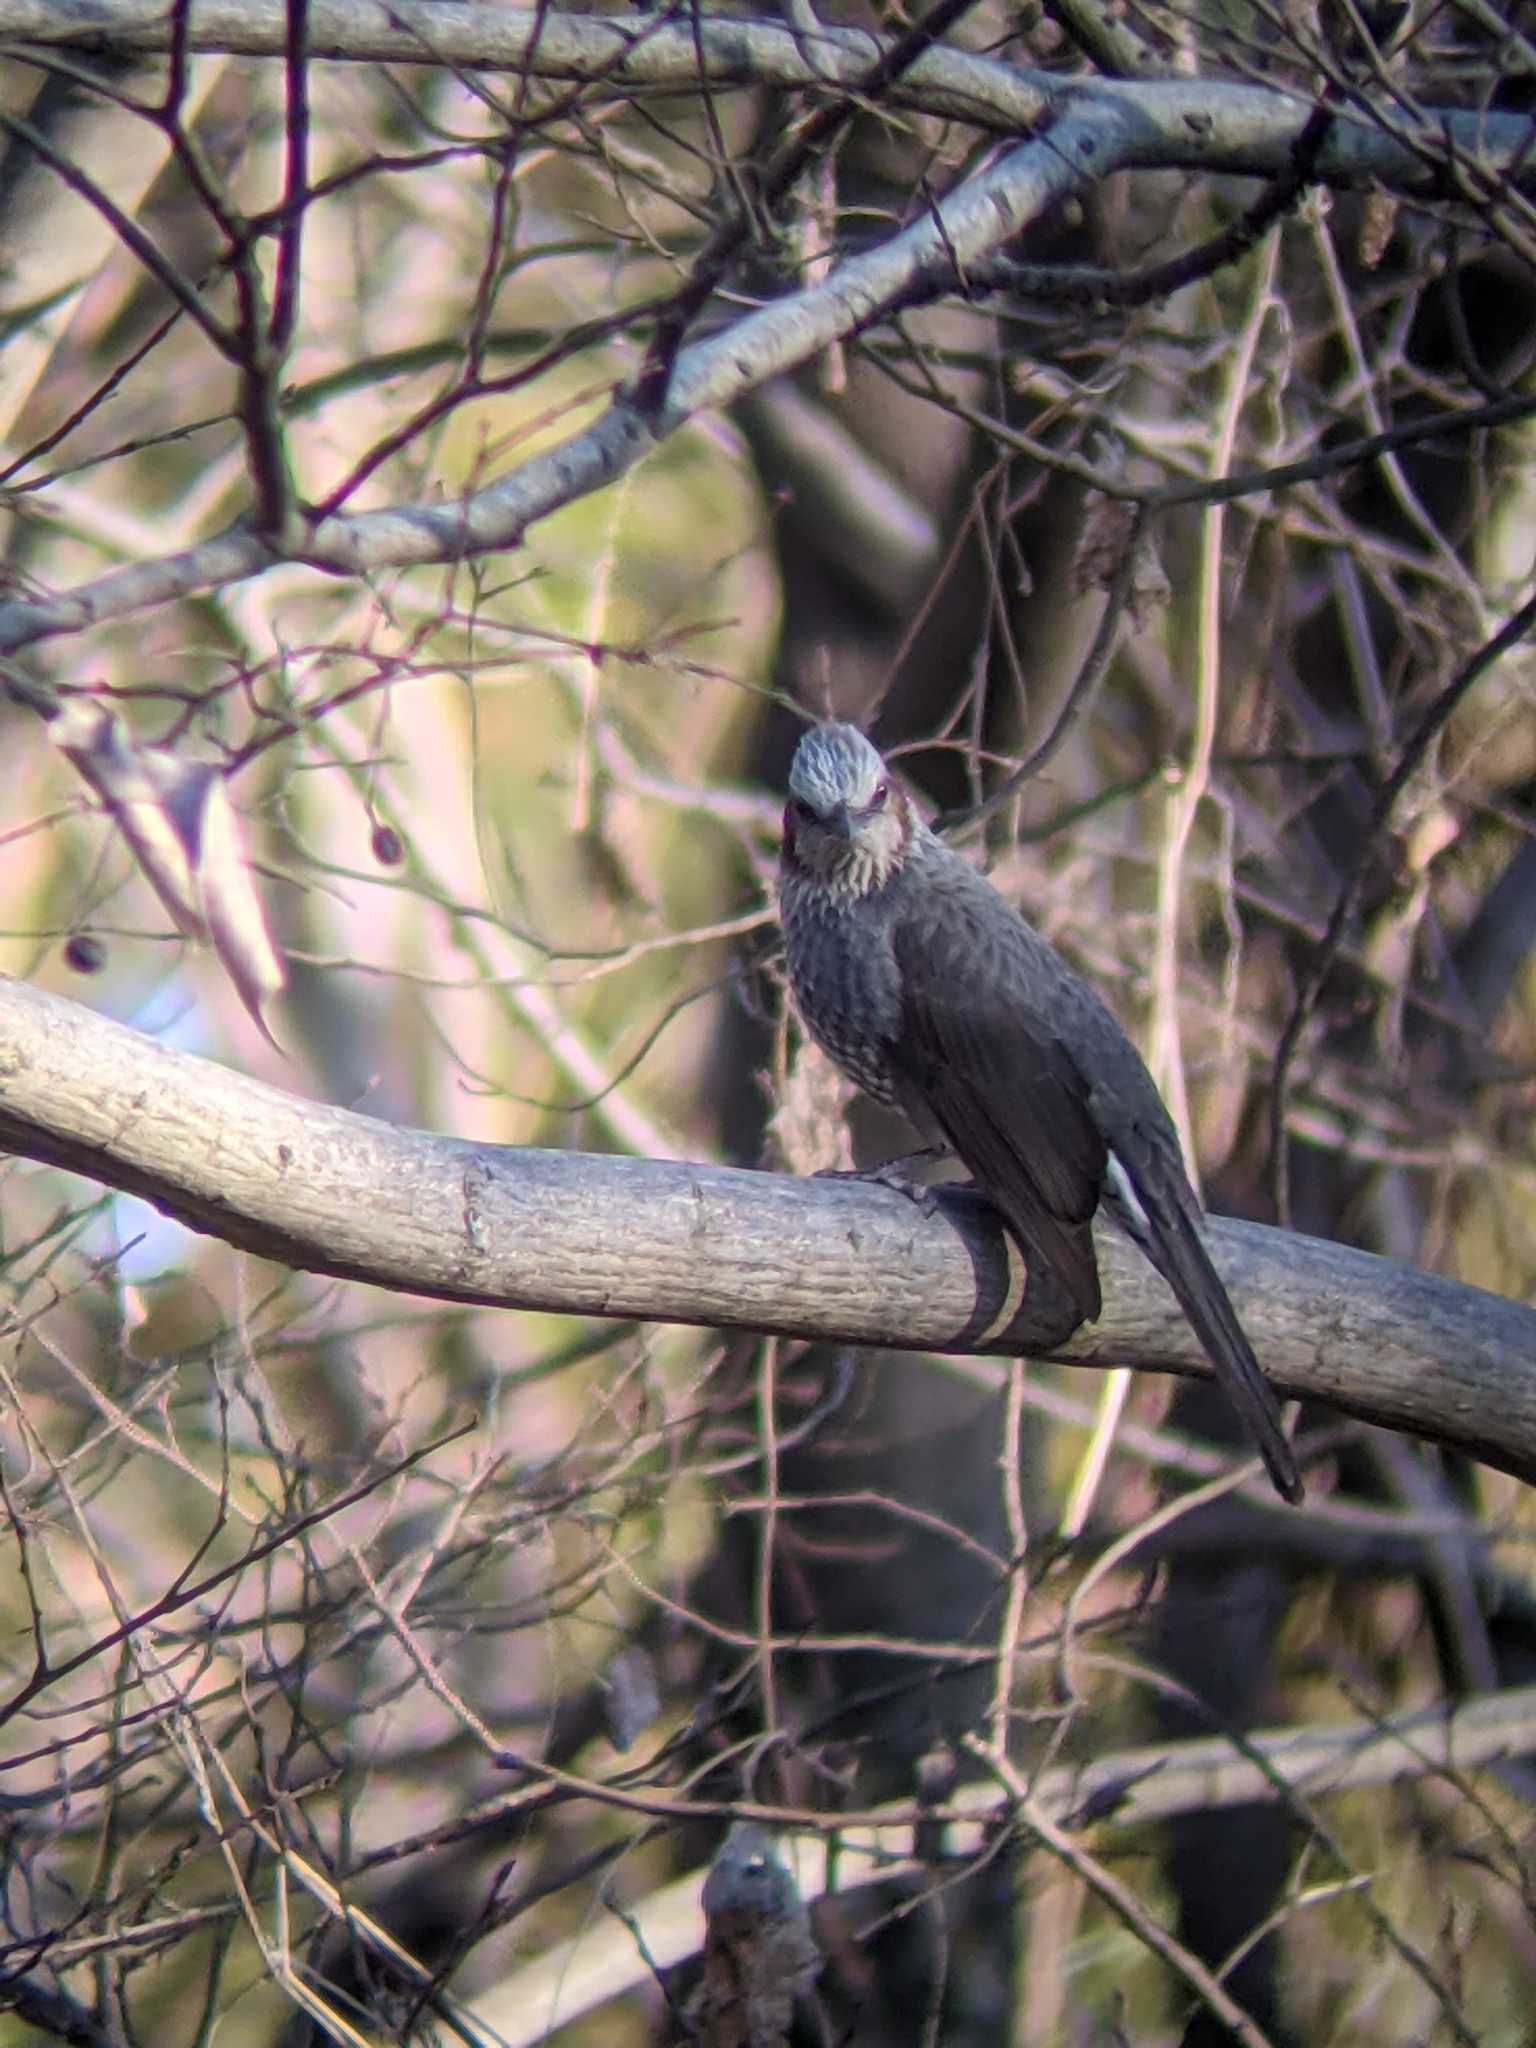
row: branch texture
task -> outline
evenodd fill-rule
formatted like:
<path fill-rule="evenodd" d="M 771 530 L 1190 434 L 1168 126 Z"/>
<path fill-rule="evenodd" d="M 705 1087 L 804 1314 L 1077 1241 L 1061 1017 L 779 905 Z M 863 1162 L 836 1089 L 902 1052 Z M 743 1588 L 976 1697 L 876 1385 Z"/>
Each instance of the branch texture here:
<path fill-rule="evenodd" d="M 195 1229 L 295 1267 L 427 1296 L 527 1309 L 782 1332 L 806 1339 L 952 1352 L 1027 1352 L 1094 1366 L 1128 1365 L 1198 1375 L 1207 1367 L 1178 1309 L 1139 1254 L 1107 1226 L 1099 1234 L 1106 1304 L 1100 1323 L 1062 1342 L 1059 1306 L 1023 1295 L 992 1211 L 972 1196 L 947 1191 L 931 1217 L 902 1195 L 867 1183 L 807 1180 L 686 1163 L 481 1145 L 438 1137 L 291 1097 L 22 983 L 0 982 L 0 1144 L 143 1197 Z M 1213 1222 L 1212 1249 L 1267 1370 L 1287 1392 L 1442 1441 L 1525 1478 L 1536 1478 L 1536 1313 L 1510 1301 L 1366 1254 L 1250 1224 Z"/>

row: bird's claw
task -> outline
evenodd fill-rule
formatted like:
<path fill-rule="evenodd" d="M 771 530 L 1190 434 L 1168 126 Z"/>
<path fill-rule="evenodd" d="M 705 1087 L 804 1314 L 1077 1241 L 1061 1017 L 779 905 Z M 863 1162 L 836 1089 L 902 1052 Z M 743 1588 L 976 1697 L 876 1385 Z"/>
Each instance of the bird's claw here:
<path fill-rule="evenodd" d="M 926 1218 L 937 1213 L 939 1204 L 934 1190 L 912 1179 L 901 1170 L 907 1161 L 899 1159 L 866 1168 L 854 1169 L 820 1169 L 812 1178 L 849 1180 L 876 1184 L 886 1187 L 910 1200 Z"/>

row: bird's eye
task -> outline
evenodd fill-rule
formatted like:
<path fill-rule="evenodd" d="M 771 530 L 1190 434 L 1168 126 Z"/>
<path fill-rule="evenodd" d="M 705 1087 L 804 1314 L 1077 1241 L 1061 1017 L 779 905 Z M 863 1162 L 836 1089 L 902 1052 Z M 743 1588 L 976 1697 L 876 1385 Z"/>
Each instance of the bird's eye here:
<path fill-rule="evenodd" d="M 876 786 L 868 808 L 875 810 L 882 808 L 887 802 L 889 795 L 889 784 L 883 781 Z"/>

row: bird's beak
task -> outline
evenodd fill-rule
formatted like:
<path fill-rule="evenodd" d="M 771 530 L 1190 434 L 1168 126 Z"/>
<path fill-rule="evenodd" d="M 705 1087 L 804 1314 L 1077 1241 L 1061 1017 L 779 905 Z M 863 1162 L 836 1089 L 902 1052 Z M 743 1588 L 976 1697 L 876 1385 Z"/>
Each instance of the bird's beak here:
<path fill-rule="evenodd" d="M 847 803 L 839 803 L 825 820 L 826 829 L 845 843 L 851 844 L 855 835 L 856 826 Z"/>

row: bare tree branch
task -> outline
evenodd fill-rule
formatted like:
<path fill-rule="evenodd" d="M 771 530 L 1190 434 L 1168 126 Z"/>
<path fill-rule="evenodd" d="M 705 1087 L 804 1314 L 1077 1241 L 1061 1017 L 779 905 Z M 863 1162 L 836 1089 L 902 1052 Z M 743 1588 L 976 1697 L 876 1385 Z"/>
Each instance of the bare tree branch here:
<path fill-rule="evenodd" d="M 1536 1688 L 1513 1689 L 1446 1711 L 1434 1708 L 1371 1721 L 1256 1731 L 1239 1745 L 1226 1736 L 1127 1750 L 1043 1771 L 1034 1784 L 1034 1804 L 1062 1826 L 1079 1829 L 1089 1817 L 1101 1818 L 1114 1835 L 1188 1811 L 1235 1807 L 1302 1794 L 1310 1803 L 1332 1791 L 1471 1772 L 1529 1746 L 1536 1717 Z M 596 1921 L 477 1996 L 474 2015 L 513 2048 L 523 2048 L 642 1981 L 653 1967 L 669 1968 L 695 1951 L 700 1935 L 699 1894 L 706 1871 L 699 1868 L 649 1896 L 637 1909 L 631 1927 Z M 787 1829 L 780 1839 L 806 1901 L 924 1872 L 937 1877 L 963 1860 L 981 1856 L 1010 1811 L 989 1782 L 961 1788 L 949 1804 L 956 1817 L 933 1829 L 934 1846 L 923 1860 L 907 1801 L 886 1826 L 852 1829 L 835 1834 Z"/>
<path fill-rule="evenodd" d="M 1127 142 L 1106 110 L 1091 107 L 1063 118 L 1049 139 L 1024 144 L 969 181 L 897 237 L 841 264 L 817 287 L 773 303 L 679 353 L 663 405 L 645 412 L 623 391 L 594 423 L 473 495 L 444 503 L 398 505 L 365 514 L 322 518 L 298 553 L 288 554 L 272 536 L 238 526 L 180 553 L 113 571 L 57 599 L 0 605 L 0 654 L 207 588 L 242 580 L 284 560 L 300 559 L 337 574 L 365 574 L 409 564 L 446 562 L 517 545 L 533 522 L 619 478 L 656 444 L 700 411 L 723 405 L 859 330 L 906 297 L 918 277 L 984 254 L 1115 164 Z"/>
<path fill-rule="evenodd" d="M 824 26 L 812 42 L 803 32 L 764 19 L 630 19 L 416 0 L 385 6 L 369 0 L 322 0 L 309 11 L 309 50 L 314 59 L 439 63 L 569 82 L 600 82 L 618 91 L 760 84 L 858 88 L 891 41 L 853 28 Z M 1073 80 L 948 47 L 929 50 L 892 89 L 894 102 L 1019 135 L 1067 107 L 1087 102 L 1114 112 L 1135 138 L 1130 164 L 1271 176 L 1281 174 L 1312 107 L 1308 99 L 1268 88 L 1212 79 Z M 0 36 L 14 43 L 153 54 L 171 47 L 170 16 L 155 0 L 83 0 L 64 8 L 49 0 L 0 0 Z M 1451 190 L 1444 173 L 1358 108 L 1342 112 L 1318 162 L 1317 176 L 1325 183 L 1379 182 L 1392 189 L 1422 194 Z M 1536 185 L 1532 121 L 1526 116 L 1458 108 L 1429 110 L 1431 135 L 1458 158 Z M 283 0 L 197 0 L 188 10 L 187 48 L 254 56 L 282 56 L 286 36 Z"/>
<path fill-rule="evenodd" d="M 1536 1479 L 1536 1257 L 1527 1121 L 1536 1062 L 1515 917 L 1493 995 L 1471 970 L 1532 836 L 1531 641 L 1493 626 L 1524 602 L 1536 311 L 1536 125 L 1508 88 L 1533 51 L 1483 0 L 1390 23 L 1353 7 L 1111 19 L 1104 0 L 1000 14 L 949 0 L 881 35 L 822 26 L 814 0 L 745 20 L 672 0 L 604 13 L 413 0 L 1 0 L 7 566 L 0 592 L 0 719 L 9 716 L 0 1082 L 5 1214 L 0 1514 L 12 1551 L 2 2007 L 71 2040 L 202 2036 L 251 1985 L 340 2040 L 476 2024 L 438 1988 L 532 1938 L 662 1876 L 656 1835 L 717 1820 L 830 1838 L 906 1877 L 843 1922 L 818 1986 L 825 2032 L 892 2045 L 936 2014 L 975 1939 L 1012 1941 L 1037 2035 L 1155 2029 L 1187 1987 L 1252 2042 L 1344 2021 L 1367 2048 L 1416 2022 L 1484 2039 L 1521 1967 L 1519 1830 L 1466 1766 L 1529 1748 L 1521 1479 Z M 1210 1244 L 1276 1384 L 1305 1398 L 1314 1507 L 1285 1515 L 1187 1402 L 1122 1417 L 1106 1368 L 1202 1373 L 1185 1321 L 1135 1246 L 1105 1225 L 1103 1317 L 1084 1330 L 977 1195 L 727 1170 L 683 1156 L 759 1158 L 762 1110 L 795 1173 L 850 1154 L 844 1093 L 796 1043 L 761 927 L 788 726 L 825 711 L 875 718 L 930 801 L 986 819 L 994 875 L 1136 1029 L 1150 1014 L 1195 1152 L 1236 1208 L 1265 1215 L 1259 1139 L 1276 1035 L 1300 1001 L 1306 1056 L 1283 1121 L 1303 1226 L 1407 1261 L 1218 1220 Z M 1181 1850 L 1164 1881 L 1097 1859 L 1121 1821 L 1212 1814 L 1243 1797 L 1242 1861 Z M 1053 1882 L 1052 1854 L 1108 1899 L 1146 1950 L 1134 2014 L 1113 1957 L 1070 1969 L 1079 1884 Z M 245 1046 L 276 982 L 274 926 L 295 968 L 278 1087 L 172 1048 Z M 678 1940 L 615 1914 L 616 1989 L 697 1945 L 697 1901 Z M 1403 1775 L 1352 1851 L 1313 1794 Z M 535 1968 L 508 1981 L 506 2039 L 546 2028 L 555 1995 Z M 1326 1733 L 1176 1749 L 1169 1735 L 1316 1717 Z M 1436 1688 L 1498 1694 L 1443 1724 L 1387 1721 Z M 873 1937 L 904 1920 L 918 1969 L 888 1983 Z M 1311 1983 L 1268 1958 L 1277 1935 L 1311 1944 Z M 1337 970 L 1308 1003 L 1311 952 L 1338 940 Z M 1363 1937 L 1398 1981 L 1354 1985 Z M 968 1729 L 994 1782 L 958 1788 Z M 1148 1750 L 1142 1699 L 1181 1713 Z M 205 1233 L 189 1246 L 114 1189 Z M 167 1014 L 165 1043 L 106 1020 Z"/>
<path fill-rule="evenodd" d="M 470 496 L 440 504 L 403 504 L 360 515 L 322 517 L 308 533 L 275 534 L 238 526 L 189 549 L 106 574 L 57 599 L 0 605 L 0 654 L 297 560 L 340 575 L 456 560 L 519 545 L 531 523 L 621 477 L 651 448 L 700 411 L 721 407 L 877 321 L 939 278 L 964 289 L 966 271 L 1060 202 L 1119 170 L 1155 166 L 1285 177 L 1316 113 L 1310 102 L 1272 89 L 1217 81 L 1074 81 L 934 48 L 891 87 L 935 111 L 953 111 L 956 91 L 976 96 L 965 112 L 1018 132 L 1050 119 L 1050 128 L 968 179 L 900 234 L 840 262 L 822 282 L 771 303 L 678 354 L 663 405 L 646 407 L 622 390 L 594 424 Z M 890 46 L 854 31 L 830 31 L 811 64 L 801 35 L 761 22 L 644 23 L 444 5 L 315 7 L 307 23 L 313 57 L 439 61 L 631 88 L 710 82 L 862 83 Z M 171 18 L 148 6 L 105 4 L 64 13 L 31 0 L 0 0 L 0 37 L 148 52 L 171 48 Z M 1324 184 L 1370 180 L 1404 192 L 1436 192 L 1440 175 L 1422 152 L 1395 141 L 1355 110 L 1333 116 L 1308 173 Z M 1464 180 L 1469 163 L 1489 180 L 1534 178 L 1536 127 L 1524 116 L 1436 112 L 1431 129 Z M 197 4 L 184 15 L 187 47 L 279 56 L 288 50 L 283 6 Z"/>
<path fill-rule="evenodd" d="M 1207 1369 L 1182 1317 L 1137 1252 L 1108 1227 L 1100 1233 L 1106 1304 L 1100 1323 L 1062 1343 L 1059 1308 L 1016 1293 L 995 1218 L 976 1198 L 948 1192 L 930 1217 L 902 1195 L 865 1183 L 808 1181 L 697 1164 L 479 1145 L 434 1136 L 288 1096 L 19 982 L 0 982 L 0 1143 L 139 1195 L 196 1229 L 296 1267 L 428 1296 L 577 1314 L 771 1330 L 813 1339 L 953 1352 L 1038 1352 L 1084 1364 L 1200 1373 Z M 1536 1313 L 1513 1302 L 1344 1247 L 1225 1220 L 1212 1226 L 1213 1247 L 1264 1365 L 1287 1391 L 1455 1446 L 1525 1478 L 1536 1477 Z"/>

